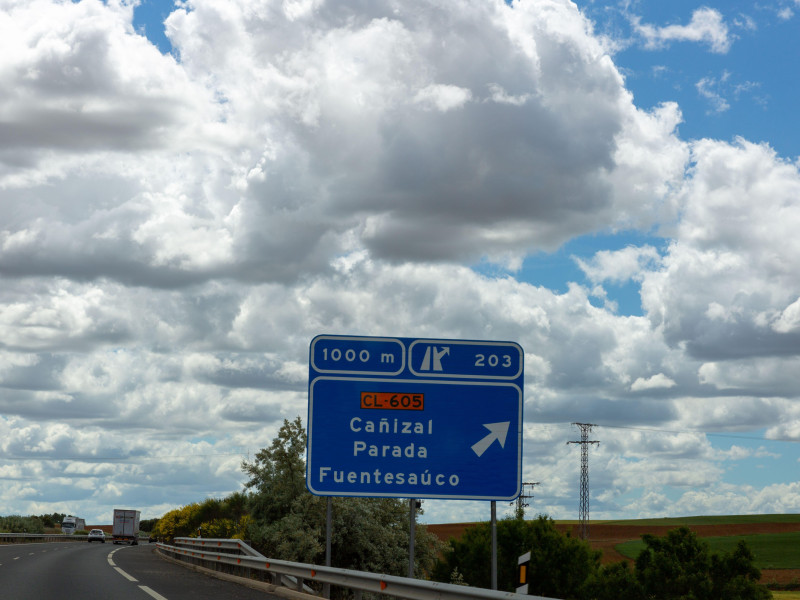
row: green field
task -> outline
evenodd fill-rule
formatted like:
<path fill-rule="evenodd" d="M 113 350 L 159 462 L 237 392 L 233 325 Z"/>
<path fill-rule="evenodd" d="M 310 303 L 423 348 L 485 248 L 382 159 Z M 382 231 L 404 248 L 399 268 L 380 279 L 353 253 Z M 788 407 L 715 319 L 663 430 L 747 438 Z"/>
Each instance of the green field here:
<path fill-rule="evenodd" d="M 649 519 L 625 520 L 615 520 L 593 521 L 594 522 L 612 525 L 634 525 L 657 526 L 670 526 L 715 525 L 738 524 L 767 523 L 800 523 L 800 514 L 768 514 L 766 515 L 731 515 L 680 517 Z"/>
<path fill-rule="evenodd" d="M 789 532 L 778 534 L 762 534 L 739 536 L 709 537 L 702 540 L 708 543 L 711 553 L 731 552 L 740 540 L 744 540 L 754 555 L 756 566 L 760 569 L 800 569 L 800 532 Z M 617 551 L 628 558 L 635 559 L 645 546 L 643 541 L 637 540 L 619 544 L 615 547 Z"/>

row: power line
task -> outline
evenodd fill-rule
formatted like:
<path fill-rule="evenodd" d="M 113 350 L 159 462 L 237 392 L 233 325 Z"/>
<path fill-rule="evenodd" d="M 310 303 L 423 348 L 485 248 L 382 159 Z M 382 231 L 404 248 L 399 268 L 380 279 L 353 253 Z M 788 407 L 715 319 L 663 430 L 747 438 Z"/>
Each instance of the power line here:
<path fill-rule="evenodd" d="M 649 433 L 661 433 L 675 435 L 679 434 L 702 435 L 709 437 L 716 437 L 767 442 L 800 443 L 800 439 L 792 438 L 771 438 L 725 433 L 720 433 L 697 430 L 664 429 L 658 428 L 652 428 L 617 425 L 599 424 L 598 427 L 639 431 Z"/>
<path fill-rule="evenodd" d="M 643 427 L 619 425 L 607 424 L 594 424 L 595 427 L 636 431 L 648 433 L 658 433 L 674 435 L 682 434 L 735 439 L 751 441 L 790 443 L 800 443 L 800 438 L 775 437 L 771 438 L 730 433 L 726 433 L 710 432 L 701 430 L 679 429 L 669 429 L 650 427 Z M 524 428 L 531 430 L 554 430 L 571 425 L 569 423 L 534 424 L 527 423 Z"/>

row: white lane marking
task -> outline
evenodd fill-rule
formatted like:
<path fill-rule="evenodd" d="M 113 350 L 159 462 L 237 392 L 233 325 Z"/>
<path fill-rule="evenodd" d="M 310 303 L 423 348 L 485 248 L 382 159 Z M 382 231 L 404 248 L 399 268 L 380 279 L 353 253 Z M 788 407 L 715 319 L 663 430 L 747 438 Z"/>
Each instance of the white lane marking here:
<path fill-rule="evenodd" d="M 19 560 L 20 557 L 14 557 L 13 560 Z"/>
<path fill-rule="evenodd" d="M 108 564 L 129 581 L 138 583 L 138 580 L 130 575 L 120 568 L 116 566 L 113 560 L 112 555 L 121 549 L 118 548 L 109 553 L 107 557 Z M 169 600 L 147 586 L 139 585 L 139 588 L 156 600 Z"/>
<path fill-rule="evenodd" d="M 107 555 L 107 560 L 110 566 L 114 567 L 115 565 L 114 561 L 113 560 L 113 554 L 119 550 L 120 549 L 116 549 L 112 551 Z"/>
<path fill-rule="evenodd" d="M 132 582 L 138 582 L 138 580 L 127 573 L 120 568 L 118 567 L 114 567 L 115 570 L 120 574 L 127 579 Z"/>
<path fill-rule="evenodd" d="M 148 594 L 156 600 L 167 600 L 167 598 L 161 595 L 153 590 L 147 586 L 144 586 L 140 585 L 139 588 Z"/>

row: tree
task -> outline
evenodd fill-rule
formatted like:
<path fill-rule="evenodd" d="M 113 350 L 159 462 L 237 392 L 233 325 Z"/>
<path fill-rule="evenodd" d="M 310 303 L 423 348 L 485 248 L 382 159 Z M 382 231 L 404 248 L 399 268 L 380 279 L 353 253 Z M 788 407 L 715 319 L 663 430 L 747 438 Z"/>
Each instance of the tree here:
<path fill-rule="evenodd" d="M 622 561 L 602 566 L 589 578 L 584 589 L 583 598 L 587 600 L 646 600 L 646 596 L 633 571 L 627 562 Z"/>
<path fill-rule="evenodd" d="M 649 534 L 643 536 L 646 547 L 637 558 L 635 564 L 636 577 L 646 597 L 665 600 L 762 600 L 772 597 L 770 591 L 757 583 L 761 573 L 753 564 L 753 555 L 745 543 L 741 540 L 733 552 L 710 556 L 707 544 L 685 526 L 671 531 L 663 539 Z"/>
<path fill-rule="evenodd" d="M 152 532 L 155 525 L 159 519 L 156 518 L 152 519 L 146 519 L 140 521 L 140 530 L 143 532 Z"/>
<path fill-rule="evenodd" d="M 498 589 L 512 592 L 516 588 L 518 556 L 531 551 L 528 581 L 531 594 L 563 599 L 580 598 L 584 584 L 599 566 L 600 552 L 591 550 L 587 542 L 558 532 L 552 519 L 540 515 L 536 520 L 528 521 L 516 518 L 504 519 L 497 523 L 498 563 Z M 485 522 L 468 528 L 460 540 L 450 539 L 450 551 L 435 569 L 435 578 L 440 581 L 448 582 L 455 571 L 463 575 L 464 581 L 471 586 L 487 588 L 491 587 L 491 523 Z"/>
<path fill-rule="evenodd" d="M 512 592 L 516 583 L 517 557 L 530 550 L 531 554 L 528 577 L 529 593 L 546 597 L 582 600 L 768 600 L 772 593 L 758 583 L 760 572 L 753 564 L 753 556 L 744 542 L 740 542 L 733 552 L 711 555 L 707 544 L 686 527 L 673 530 L 663 537 L 644 535 L 645 548 L 636 559 L 634 569 L 624 562 L 601 566 L 599 562 L 600 553 L 590 549 L 587 543 L 560 533 L 549 518 L 541 516 L 536 520 L 507 519 L 498 522 L 498 588 Z M 436 567 L 435 579 L 446 582 L 458 577 L 471 586 L 490 588 L 490 523 L 482 523 L 467 529 L 460 540 L 450 539 L 450 550 Z"/>
<path fill-rule="evenodd" d="M 154 527 L 152 532 L 155 536 L 171 540 L 176 537 L 186 537 L 196 533 L 196 529 L 200 522 L 198 518 L 199 510 L 200 505 L 196 502 L 168 512 L 160 518 Z"/>
<path fill-rule="evenodd" d="M 258 452 L 253 462 L 242 462 L 242 470 L 250 476 L 244 487 L 251 491 L 246 502 L 253 520 L 248 537 L 263 554 L 278 559 L 321 564 L 325 557 L 327 498 L 314 496 L 307 491 L 305 483 L 305 463 L 306 433 L 298 416 L 294 421 L 285 420 L 271 446 Z M 332 566 L 404 576 L 408 570 L 409 525 L 407 504 L 401 500 L 386 498 L 332 498 Z M 439 540 L 420 525 L 415 532 L 415 572 L 423 573 L 431 570 L 440 549 Z"/>
<path fill-rule="evenodd" d="M 242 493 L 237 492 L 221 500 L 212 498 L 207 499 L 201 503 L 193 503 L 168 512 L 155 522 L 152 528 L 153 536 L 169 539 L 176 537 L 193 537 L 197 536 L 217 538 L 233 538 L 244 539 L 252 521 L 244 506 L 245 498 Z"/>
<path fill-rule="evenodd" d="M 41 520 L 45 528 L 53 528 L 57 525 L 60 525 L 63 520 L 67 515 L 64 513 L 52 513 L 48 514 L 36 515 L 32 517 Z"/>
<path fill-rule="evenodd" d="M 758 584 L 761 574 L 759 569 L 753 564 L 754 558 L 752 552 L 744 541 L 740 540 L 732 552 L 712 556 L 710 573 L 712 581 L 713 597 L 718 598 L 748 600 L 763 600 L 772 597 L 771 593 L 763 586 Z"/>
<path fill-rule="evenodd" d="M 242 470 L 250 477 L 244 487 L 253 492 L 248 498 L 248 507 L 251 515 L 258 521 L 266 523 L 277 521 L 289 513 L 293 500 L 305 492 L 305 467 L 304 456 L 306 445 L 306 433 L 299 416 L 293 421 L 285 420 L 276 437 L 269 448 L 260 450 L 252 463 L 246 461 L 242 462 Z"/>
<path fill-rule="evenodd" d="M 709 576 L 710 560 L 707 544 L 698 539 L 694 533 L 685 526 L 670 531 L 662 538 L 649 534 L 642 535 L 646 547 L 636 559 L 635 566 L 637 577 L 647 596 L 667 600 L 677 600 L 685 598 L 710 599 L 712 586 Z"/>

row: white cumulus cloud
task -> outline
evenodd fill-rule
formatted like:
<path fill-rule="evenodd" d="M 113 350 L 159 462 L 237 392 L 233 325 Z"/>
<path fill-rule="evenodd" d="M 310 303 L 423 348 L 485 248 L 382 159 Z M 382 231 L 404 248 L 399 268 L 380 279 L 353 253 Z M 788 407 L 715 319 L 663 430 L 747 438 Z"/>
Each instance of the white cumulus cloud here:
<path fill-rule="evenodd" d="M 690 22 L 685 25 L 674 25 L 658 26 L 642 23 L 639 17 L 633 17 L 633 25 L 638 34 L 644 38 L 648 47 L 653 49 L 661 47 L 673 41 L 682 41 L 699 42 L 708 44 L 714 53 L 727 53 L 733 42 L 731 35 L 721 13 L 717 9 L 702 7 L 693 11 Z"/>

